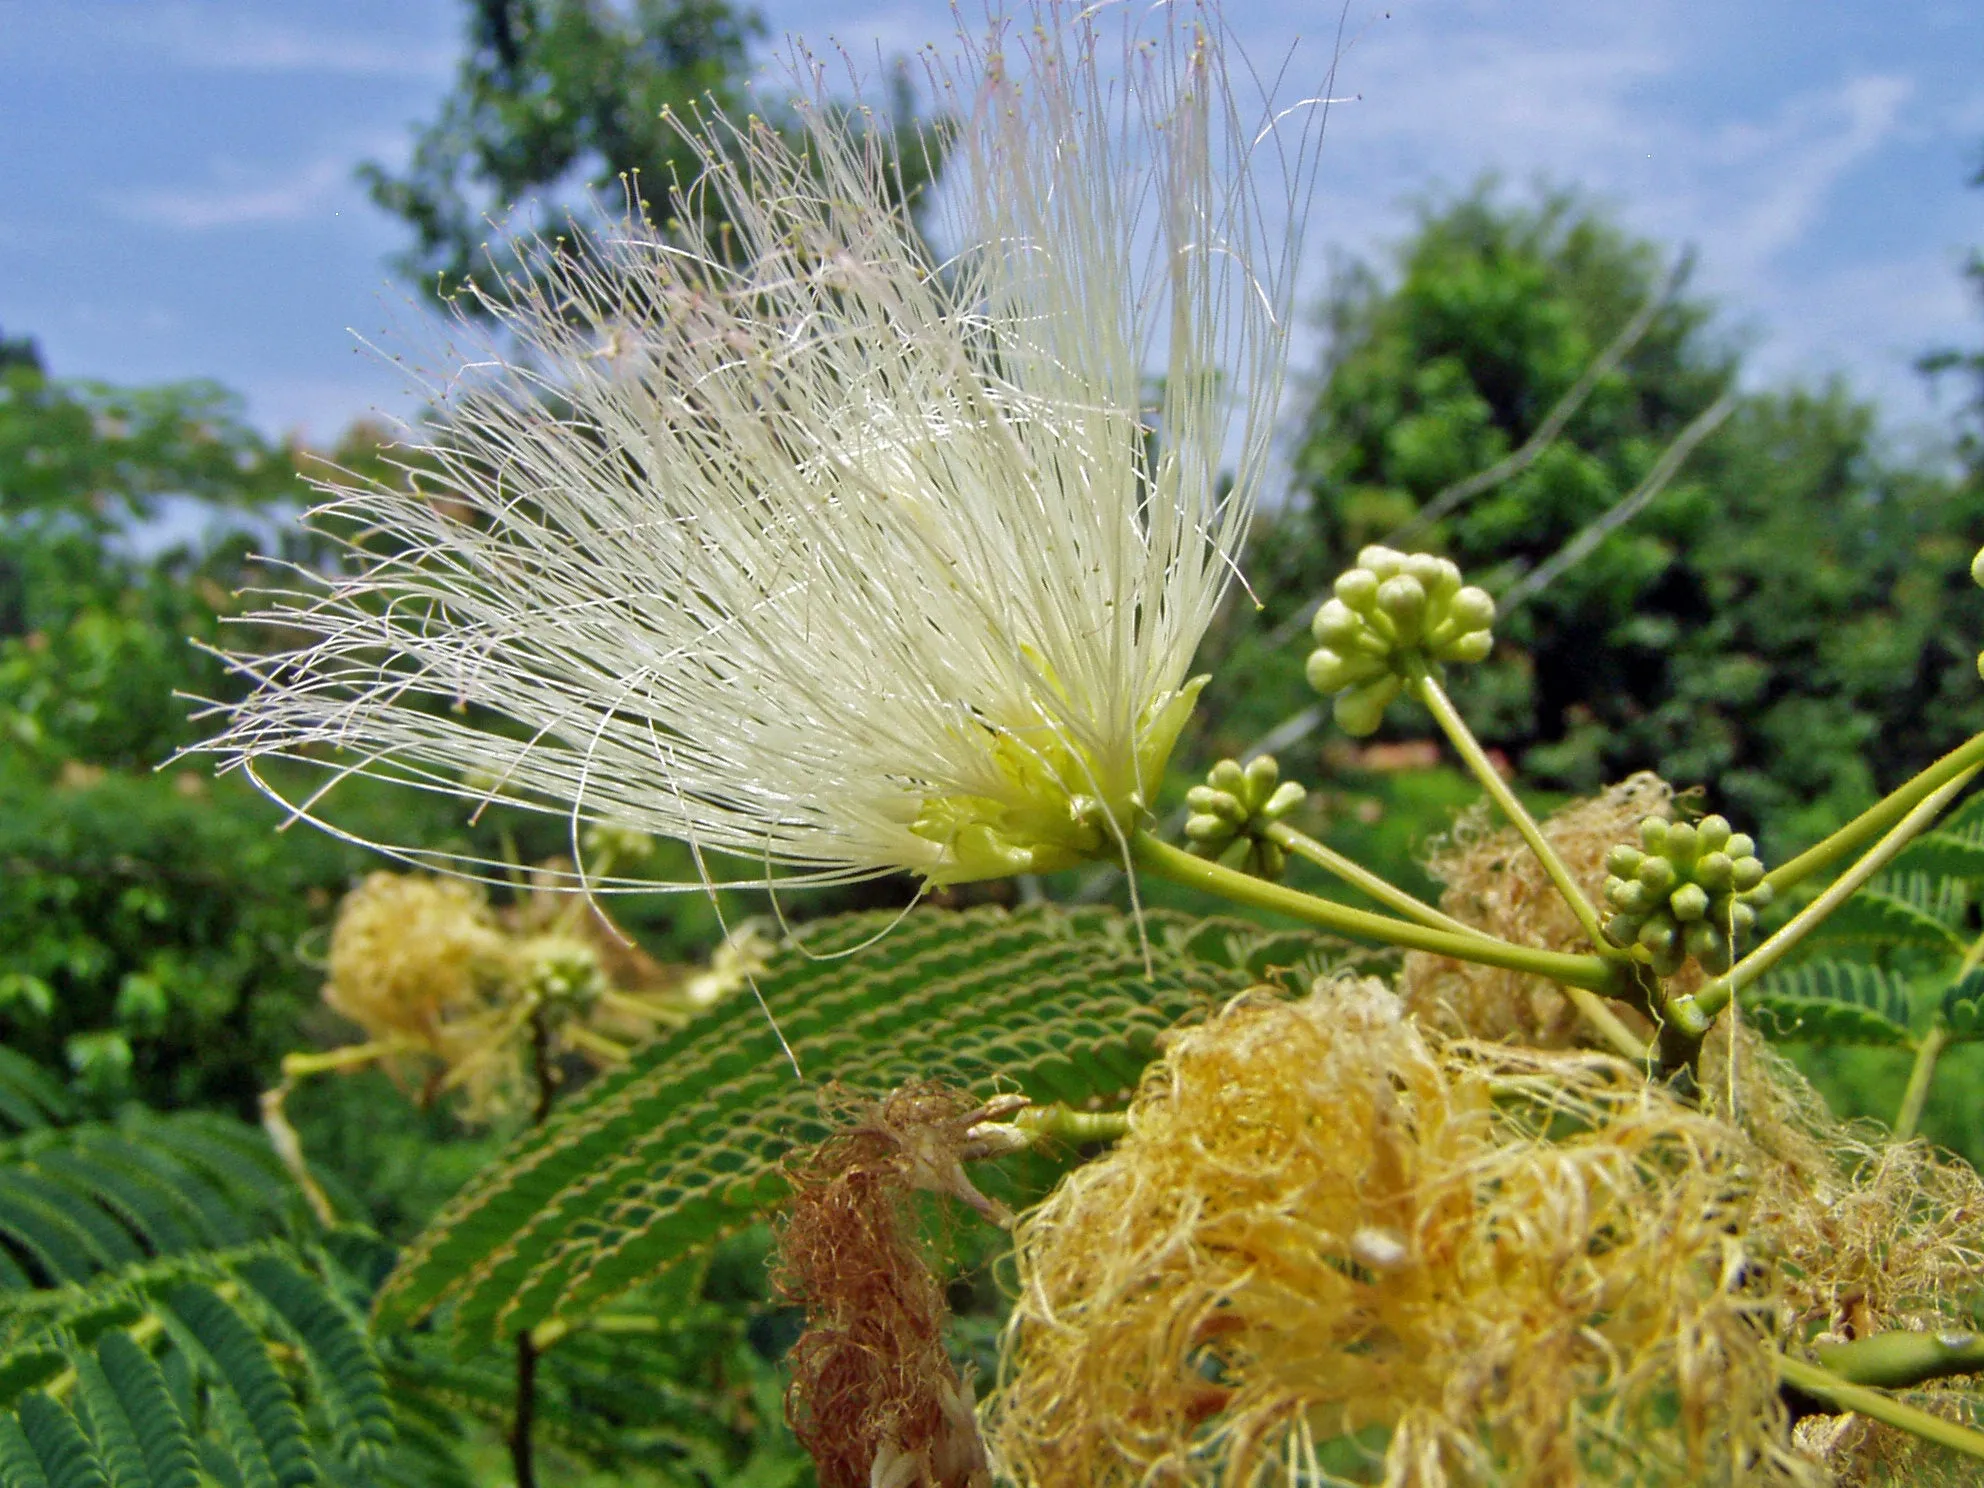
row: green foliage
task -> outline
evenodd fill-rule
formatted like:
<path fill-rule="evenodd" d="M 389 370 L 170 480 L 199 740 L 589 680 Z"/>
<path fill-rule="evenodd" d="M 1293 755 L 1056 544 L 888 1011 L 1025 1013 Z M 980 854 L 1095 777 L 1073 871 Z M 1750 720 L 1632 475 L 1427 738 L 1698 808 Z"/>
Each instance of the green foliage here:
<path fill-rule="evenodd" d="M 156 540 L 169 528 L 196 528 L 199 513 L 251 513 L 302 498 L 293 449 L 268 443 L 244 424 L 238 399 L 204 382 L 134 389 L 50 379 L 33 359 L 0 366 L 0 738 L 45 772 L 71 761 L 97 766 L 149 766 L 192 737 L 174 688 L 215 695 L 220 668 L 185 644 L 188 636 L 211 640 L 230 588 L 245 575 L 238 541 L 200 549 Z M 157 555 L 137 553 L 149 523 Z"/>
<path fill-rule="evenodd" d="M 40 1121 L 0 1146 L 0 1291 L 83 1283 L 149 1257 L 190 1255 L 284 1233 L 301 1218 L 301 1196 L 259 1133 L 218 1116 L 189 1112 L 160 1117 L 134 1107 L 119 1122 L 59 1126 Z"/>
<path fill-rule="evenodd" d="M 1977 490 L 1883 454 L 1873 409 L 1835 388 L 1749 394 L 1657 500 L 1497 626 L 1498 656 L 1454 681 L 1454 695 L 1479 732 L 1541 783 L 1582 792 L 1646 767 L 1681 785 L 1706 785 L 1713 806 L 1760 833 L 1769 859 L 1782 859 L 1874 800 L 1878 782 L 1903 777 L 1967 734 L 1979 628 L 1965 569 L 1984 519 Z M 1657 304 L 1647 331 L 1532 465 L 1458 505 L 1409 540 L 1455 559 L 1469 578 L 1496 594 L 1551 556 L 1630 492 L 1678 435 L 1736 376 L 1736 356 L 1715 336 L 1706 302 L 1662 289 L 1661 252 L 1571 193 L 1516 205 L 1486 187 L 1425 209 L 1389 280 L 1364 267 L 1339 274 L 1323 313 L 1330 340 L 1297 450 L 1298 497 L 1257 529 L 1246 571 L 1266 610 L 1228 619 L 1206 704 L 1216 734 L 1206 752 L 1230 753 L 1305 705 L 1299 644 L 1287 628 L 1367 542 L 1387 538 L 1454 485 L 1518 451 L 1642 305 Z M 1392 727 L 1425 731 L 1405 712 Z"/>
<path fill-rule="evenodd" d="M 1972 970 L 1945 991 L 1938 1009 L 1940 1017 L 1957 1038 L 1969 1040 L 1984 1038 L 1984 971 Z"/>
<path fill-rule="evenodd" d="M 403 1326 L 448 1303 L 450 1326 L 470 1349 L 554 1320 L 579 1321 L 633 1285 L 666 1270 L 743 1225 L 783 1191 L 780 1161 L 792 1145 L 820 1140 L 831 1127 L 819 1104 L 822 1081 L 877 1095 L 909 1080 L 940 1079 L 987 1092 L 995 1085 L 1074 1105 L 1127 1098 L 1165 1027 L 1273 968 L 1302 965 L 1318 945 L 1313 936 L 1266 937 L 1243 923 L 1150 916 L 1148 976 L 1134 925 L 1112 911 L 984 911 L 950 914 L 859 915 L 815 923 L 756 980 L 762 998 L 736 997 L 678 1032 L 663 1036 L 568 1102 L 453 1200 L 413 1245 L 379 1298 L 380 1323 Z M 779 1040 L 781 1033 L 806 1077 L 796 1079 Z"/>
<path fill-rule="evenodd" d="M 394 1409 L 362 1314 L 371 1290 L 339 1256 L 365 1256 L 363 1236 L 315 1230 L 301 1194 L 259 1131 L 198 1112 L 161 1116 L 133 1107 L 116 1123 L 66 1124 L 73 1109 L 56 1087 L 11 1053 L 0 1064 L 1 1107 L 21 1130 L 0 1143 L 0 1483 L 182 1488 L 210 1482 L 287 1485 L 430 1481 L 395 1468 Z"/>
<path fill-rule="evenodd" d="M 1788 1041 L 1904 1047 L 1913 1045 L 1911 988 L 1906 978 L 1864 963 L 1817 960 L 1772 974 L 1744 999 L 1744 1009 L 1770 1037 Z"/>

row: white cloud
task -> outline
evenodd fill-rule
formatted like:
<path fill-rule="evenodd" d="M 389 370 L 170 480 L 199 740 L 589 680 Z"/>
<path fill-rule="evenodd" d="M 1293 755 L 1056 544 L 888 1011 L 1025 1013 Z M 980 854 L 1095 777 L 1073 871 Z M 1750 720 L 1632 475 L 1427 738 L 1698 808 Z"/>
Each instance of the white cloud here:
<path fill-rule="evenodd" d="M 161 52 L 182 65 L 213 70 L 280 73 L 311 72 L 371 77 L 444 78 L 452 71 L 458 41 L 310 29 L 272 18 L 266 8 L 199 0 L 181 0 L 177 3 L 111 14 L 110 28 L 114 37 L 153 56 Z"/>
<path fill-rule="evenodd" d="M 1902 108 L 1915 90 L 1909 79 L 1888 74 L 1852 78 L 1843 87 L 1793 96 L 1767 122 L 1736 121 L 1702 144 L 1701 156 L 1728 169 L 1700 204 L 1705 220 L 1726 224 L 1714 231 L 1715 248 L 1731 272 L 1759 272 L 1780 254 L 1805 244 L 1845 175 L 1877 152 L 1898 130 Z"/>
<path fill-rule="evenodd" d="M 324 157 L 275 178 L 239 179 L 207 188 L 150 188 L 118 194 L 105 200 L 106 207 L 129 219 L 187 232 L 295 221 L 328 212 L 338 198 L 353 195 L 351 154 Z M 239 178 L 242 172 L 230 169 L 225 173 Z"/>

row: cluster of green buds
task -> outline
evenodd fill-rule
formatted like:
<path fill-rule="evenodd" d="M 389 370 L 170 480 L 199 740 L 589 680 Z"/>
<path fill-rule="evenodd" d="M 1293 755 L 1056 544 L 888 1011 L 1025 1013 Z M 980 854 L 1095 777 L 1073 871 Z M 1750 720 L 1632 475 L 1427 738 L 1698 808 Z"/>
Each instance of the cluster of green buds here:
<path fill-rule="evenodd" d="M 1398 694 L 1417 665 L 1435 669 L 1443 662 L 1478 662 L 1492 650 L 1493 599 L 1481 588 L 1463 585 L 1461 571 L 1449 560 L 1425 553 L 1405 554 L 1376 545 L 1362 549 L 1355 565 L 1335 581 L 1334 596 L 1320 607 L 1311 626 L 1319 647 L 1307 660 L 1307 678 L 1319 693 L 1334 694 L 1333 713 L 1337 724 L 1353 737 L 1367 736 L 1379 727 L 1385 708 Z"/>
<path fill-rule="evenodd" d="M 643 862 L 652 854 L 655 845 L 652 836 L 636 828 L 614 823 L 596 823 L 588 827 L 582 839 L 583 848 L 590 862 L 603 862 L 610 866 L 631 866 Z"/>
<path fill-rule="evenodd" d="M 518 990 L 532 997 L 553 1022 L 586 1014 L 609 985 L 595 948 L 579 938 L 554 932 L 531 937 L 518 946 L 519 969 Z"/>
<path fill-rule="evenodd" d="M 1607 854 L 1604 897 L 1614 911 L 1604 924 L 1605 933 L 1616 945 L 1644 947 L 1656 974 L 1670 976 L 1691 956 L 1708 972 L 1717 976 L 1731 969 L 1739 940 L 1755 926 L 1756 911 L 1769 903 L 1773 893 L 1749 835 L 1734 833 L 1724 817 L 1711 815 L 1692 825 L 1649 816 L 1639 824 L 1643 850 L 1622 843 Z"/>
<path fill-rule="evenodd" d="M 1193 787 L 1186 796 L 1190 814 L 1184 828 L 1189 852 L 1216 860 L 1223 865 L 1268 879 L 1278 879 L 1288 865 L 1285 850 L 1265 835 L 1266 829 L 1292 811 L 1306 796 L 1300 783 L 1279 780 L 1278 764 L 1272 756 L 1260 755 L 1243 767 L 1233 759 L 1222 759 L 1209 770 L 1206 784 Z"/>
<path fill-rule="evenodd" d="M 1973 582 L 1984 588 L 1984 548 L 1980 548 L 1973 558 L 1970 571 Z M 1984 652 L 1979 652 L 1977 663 L 1980 678 L 1984 678 Z"/>

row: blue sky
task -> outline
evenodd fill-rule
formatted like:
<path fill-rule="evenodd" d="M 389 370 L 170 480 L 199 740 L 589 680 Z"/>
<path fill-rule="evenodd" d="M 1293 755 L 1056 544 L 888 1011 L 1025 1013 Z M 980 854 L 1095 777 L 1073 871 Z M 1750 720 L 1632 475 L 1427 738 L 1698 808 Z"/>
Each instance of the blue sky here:
<path fill-rule="evenodd" d="M 1721 0 L 1403 0 L 1350 6 L 1330 128 L 1311 226 L 1308 281 L 1319 286 L 1330 250 L 1375 257 L 1405 229 L 1413 198 L 1496 171 L 1517 187 L 1538 178 L 1597 192 L 1638 232 L 1701 252 L 1697 284 L 1723 305 L 1726 328 L 1752 342 L 1752 382 L 1843 374 L 1905 428 L 1937 417 L 1909 362 L 1929 345 L 1984 342 L 1984 322 L 1957 275 L 1965 250 L 1984 243 L 1984 191 L 1964 186 L 1984 156 L 1984 14 L 1974 0 L 1758 0 L 1739 6 Z M 324 439 L 367 410 L 408 408 L 399 377 L 354 338 L 388 339 L 409 311 L 385 260 L 404 240 L 352 179 L 360 160 L 402 161 L 413 124 L 431 116 L 452 75 L 462 28 L 457 0 L 0 0 L 0 329 L 37 336 L 53 371 L 130 383 L 208 376 L 244 393 L 255 422 Z M 952 34 L 943 0 L 770 0 L 762 8 L 774 31 L 838 38 L 857 58 L 911 50 Z M 1331 59 L 1339 11 L 1329 4 L 1228 0 L 1227 15 L 1255 64 L 1279 63 L 1306 28 L 1290 77 L 1296 92 L 1318 87 Z"/>

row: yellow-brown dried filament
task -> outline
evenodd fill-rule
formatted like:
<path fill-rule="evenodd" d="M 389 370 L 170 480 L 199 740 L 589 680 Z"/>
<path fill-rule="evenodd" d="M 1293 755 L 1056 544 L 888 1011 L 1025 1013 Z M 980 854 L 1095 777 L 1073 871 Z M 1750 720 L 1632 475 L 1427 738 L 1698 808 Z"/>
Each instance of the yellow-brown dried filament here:
<path fill-rule="evenodd" d="M 1746 1250 L 1742 1134 L 1647 1085 L 1641 1071 L 1604 1056 L 1439 1040 L 1424 1033 L 1379 982 L 1341 981 L 1295 1004 L 1251 993 L 1204 1027 L 1180 1036 L 1145 1080 L 1126 1136 L 1110 1154 L 1075 1172 L 1017 1230 L 1018 1301 L 985 1426 L 996 1466 L 1027 1488 L 1159 1483 L 1231 1485 L 1365 1481 L 1395 1485 L 1772 1484 L 1819 1480 L 1792 1451 L 1769 1342 L 1775 1301 Z"/>
<path fill-rule="evenodd" d="M 980 1108 L 970 1097 L 932 1084 L 897 1090 L 855 1123 L 787 1165 L 792 1192 L 779 1233 L 774 1279 L 782 1295 L 805 1308 L 808 1327 L 790 1354 L 787 1411 L 795 1433 L 816 1462 L 821 1488 L 990 1488 L 973 1409 L 971 1388 L 951 1362 L 942 1337 L 948 1313 L 942 1287 L 919 1248 L 905 1203 L 910 1190 L 940 1170 L 957 1170 Z"/>
<path fill-rule="evenodd" d="M 1452 832 L 1435 844 L 1426 867 L 1446 887 L 1439 904 L 1447 914 L 1505 940 L 1572 953 L 1592 949 L 1579 923 L 1532 852 L 1512 827 L 1497 827 L 1485 804 L 1462 817 Z M 1409 1008 L 1428 1024 L 1452 1034 L 1551 1048 L 1569 1046 L 1580 1038 L 1579 1014 L 1557 986 L 1534 975 L 1414 952 L 1406 956 L 1398 984 Z M 1541 824 L 1545 836 L 1590 898 L 1602 900 L 1606 852 L 1621 841 L 1637 840 L 1638 822 L 1650 815 L 1671 815 L 1672 788 L 1652 772 L 1640 772 L 1591 798 L 1570 803 Z M 1635 1010 L 1614 1003 L 1614 1012 L 1643 1035 L 1651 1032 Z M 1701 975 L 1691 962 L 1669 985 L 1685 992 Z"/>
<path fill-rule="evenodd" d="M 1757 1150 L 1751 1164 L 1751 1232 L 1756 1249 L 1778 1278 L 1779 1337 L 1811 1343 L 1844 1342 L 1898 1330 L 1965 1334 L 1977 1326 L 1969 1308 L 1984 1272 L 1984 1181 L 1969 1165 L 1918 1140 L 1898 1144 L 1872 1122 L 1840 1122 L 1798 1072 L 1751 1029 L 1738 1031 L 1733 1074 L 1726 1021 L 1704 1043 L 1702 1063 L 1703 1092 L 1715 1114 L 1740 1125 Z M 1975 1466 L 1904 1433 L 1854 1417 L 1815 1416 L 1799 1422 L 1796 1441 L 1846 1484 L 1975 1482 Z M 1973 1382 L 1954 1380 L 1907 1394 L 1912 1404 L 1975 1424 Z"/>

